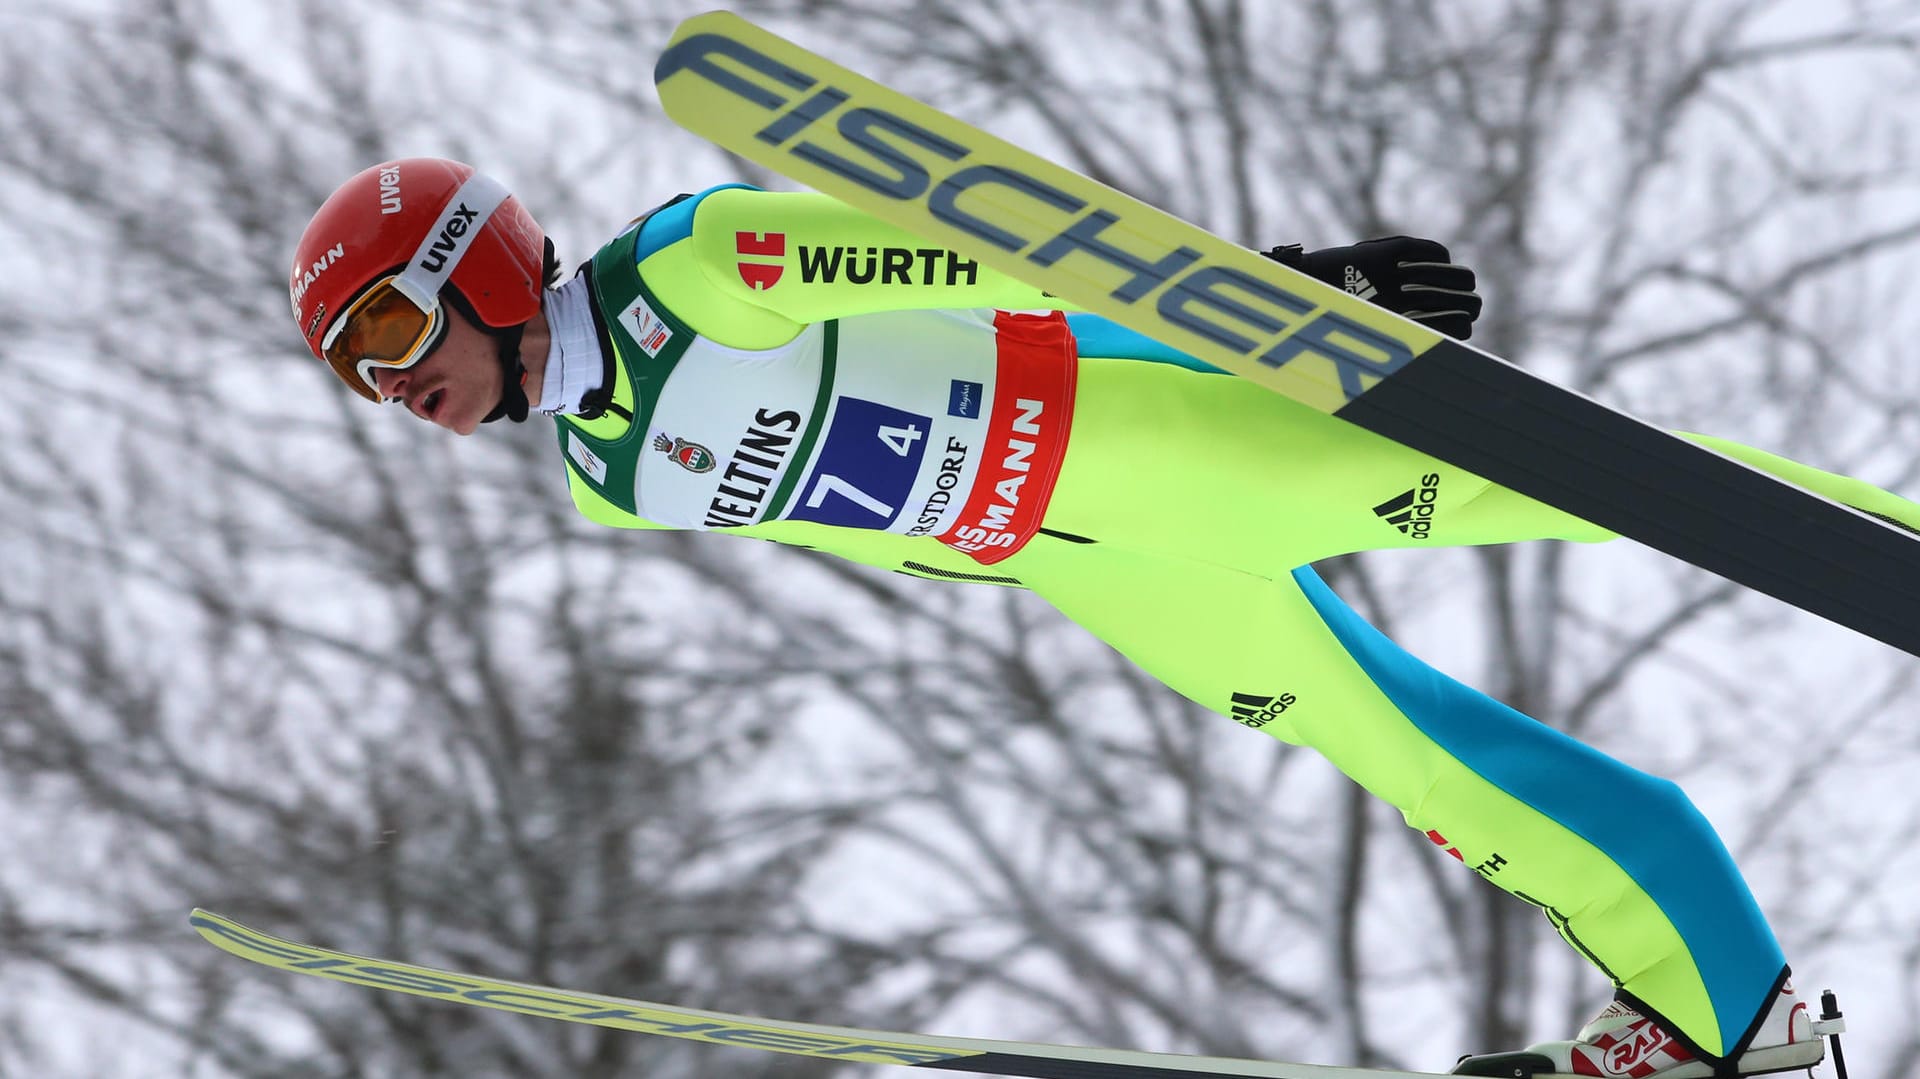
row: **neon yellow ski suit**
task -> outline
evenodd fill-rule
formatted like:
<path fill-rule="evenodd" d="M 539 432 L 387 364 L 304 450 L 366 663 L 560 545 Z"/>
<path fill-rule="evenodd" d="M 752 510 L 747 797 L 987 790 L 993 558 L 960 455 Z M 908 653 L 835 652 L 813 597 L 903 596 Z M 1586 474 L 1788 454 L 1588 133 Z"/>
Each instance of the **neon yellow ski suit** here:
<path fill-rule="evenodd" d="M 1078 355 L 1072 378 L 1071 432 L 1037 533 L 1000 561 L 981 562 L 932 537 L 818 522 L 831 489 L 788 482 L 769 502 L 811 491 L 814 520 L 781 519 L 717 529 L 816 548 L 859 562 L 927 577 L 1024 586 L 1180 693 L 1265 734 L 1314 748 L 1484 878 L 1545 911 L 1562 935 L 1631 997 L 1712 1058 L 1737 1053 L 1787 971 L 1782 953 L 1721 842 L 1677 787 L 1614 761 L 1421 664 L 1365 623 L 1305 566 L 1333 555 L 1375 548 L 1611 538 L 1607 531 L 1204 365 L 1093 316 L 1067 316 Z M 670 479 L 716 468 L 717 453 L 661 424 L 663 358 L 694 339 L 770 378 L 783 348 L 814 327 L 839 325 L 843 344 L 888 312 L 1056 308 L 1053 299 L 822 197 L 723 186 L 661 208 L 606 246 L 591 267 L 614 380 L 608 412 L 557 418 L 576 505 L 596 522 L 646 529 L 633 493 L 635 468 L 667 470 Z M 1825 494 L 1908 524 L 1920 523 L 1920 508 L 1883 491 L 1720 440 L 1700 441 Z M 895 455 L 917 447 L 918 421 L 879 427 Z M 915 339 L 894 339 L 885 363 L 908 369 L 920 361 Z M 832 434 L 794 453 L 791 476 L 829 452 Z M 714 506 L 737 507 L 762 495 L 758 487 Z M 833 367 L 811 378 L 827 402 Z M 868 493 L 864 506 L 896 509 Z"/>

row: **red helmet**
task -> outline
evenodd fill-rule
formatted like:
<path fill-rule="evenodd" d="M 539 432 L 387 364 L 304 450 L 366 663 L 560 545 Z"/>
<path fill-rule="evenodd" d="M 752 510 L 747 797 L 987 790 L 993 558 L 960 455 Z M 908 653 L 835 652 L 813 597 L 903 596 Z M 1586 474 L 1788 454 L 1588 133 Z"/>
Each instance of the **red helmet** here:
<path fill-rule="evenodd" d="M 431 351 L 445 329 L 439 295 L 449 287 L 486 328 L 504 329 L 524 324 L 540 311 L 545 243 L 541 228 L 503 186 L 462 162 L 417 157 L 374 165 L 348 180 L 323 203 L 303 233 L 294 254 L 289 286 L 293 315 L 311 350 L 362 396 L 379 400 L 372 373 L 377 367 L 406 368 Z"/>

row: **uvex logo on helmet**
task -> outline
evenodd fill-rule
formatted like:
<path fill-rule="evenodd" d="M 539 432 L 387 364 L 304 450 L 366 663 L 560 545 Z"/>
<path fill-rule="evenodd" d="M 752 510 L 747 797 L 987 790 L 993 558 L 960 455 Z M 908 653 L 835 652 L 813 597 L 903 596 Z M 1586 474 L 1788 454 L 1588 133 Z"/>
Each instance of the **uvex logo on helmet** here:
<path fill-rule="evenodd" d="M 400 213 L 403 208 L 400 186 L 400 169 L 396 166 L 387 166 L 379 169 L 379 187 L 381 214 L 386 215 Z"/>
<path fill-rule="evenodd" d="M 420 268 L 432 273 L 439 273 L 446 269 L 449 256 L 459 250 L 461 246 L 458 241 L 466 237 L 480 211 L 471 208 L 462 201 L 452 209 L 449 217 L 419 263 Z"/>

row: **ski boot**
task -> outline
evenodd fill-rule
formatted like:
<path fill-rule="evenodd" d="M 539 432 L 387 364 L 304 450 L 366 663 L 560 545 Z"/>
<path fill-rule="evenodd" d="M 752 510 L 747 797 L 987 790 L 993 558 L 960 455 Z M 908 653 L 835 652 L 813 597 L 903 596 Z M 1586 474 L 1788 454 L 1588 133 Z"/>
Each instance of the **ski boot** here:
<path fill-rule="evenodd" d="M 1565 1076 L 1604 1077 L 1608 1079 L 1712 1079 L 1717 1073 L 1712 1063 L 1701 1059 L 1661 1026 L 1623 1000 L 1616 1000 L 1582 1028 L 1572 1041 L 1541 1042 L 1522 1051 L 1462 1057 L 1452 1074 L 1523 1079 Z M 1809 1068 L 1825 1059 L 1819 1035 L 1833 1035 L 1837 1052 L 1837 1035 L 1844 1027 L 1828 993 L 1823 999 L 1826 1012 L 1817 1025 L 1811 1018 L 1805 1003 L 1797 999 L 1790 983 L 1784 983 L 1752 1041 L 1734 1060 L 1734 1073 L 1741 1076 Z"/>

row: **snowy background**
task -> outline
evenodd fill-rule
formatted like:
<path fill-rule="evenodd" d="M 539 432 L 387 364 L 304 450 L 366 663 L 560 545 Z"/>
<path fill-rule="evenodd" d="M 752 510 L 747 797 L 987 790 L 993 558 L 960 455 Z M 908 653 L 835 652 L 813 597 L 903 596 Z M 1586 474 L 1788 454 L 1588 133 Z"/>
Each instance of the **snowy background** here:
<path fill-rule="evenodd" d="M 1537 916 L 1448 859 L 1315 758 L 1181 702 L 1025 594 L 917 582 L 743 540 L 595 530 L 570 510 L 550 432 L 537 423 L 458 441 L 345 393 L 303 350 L 287 315 L 284 276 L 294 238 L 328 190 L 372 161 L 417 153 L 464 157 L 510 184 L 574 262 L 657 201 L 729 179 L 786 186 L 678 131 L 658 113 L 649 73 L 674 23 L 706 5 L 646 0 L 71 0 L 0 15 L 0 382 L 16 405 L 0 414 L 0 1076 L 475 1076 L 824 1077 L 858 1070 L 452 1007 L 258 970 L 202 945 L 184 919 L 196 903 L 319 944 L 573 987 L 813 1021 L 1257 1057 L 1445 1069 L 1456 1055 L 1567 1035 L 1608 993 Z M 1252 247 L 1408 232 L 1440 237 L 1478 270 L 1488 309 L 1474 342 L 1658 423 L 1723 434 L 1920 495 L 1920 4 L 1623 0 L 768 1 L 736 9 L 861 70 Z M 1343 593 L 1398 639 L 1445 669 L 1643 768 L 1680 780 L 1736 850 L 1806 989 L 1840 990 L 1857 1078 L 1920 1074 L 1920 662 L 1624 543 L 1370 556 L 1322 567 Z"/>

